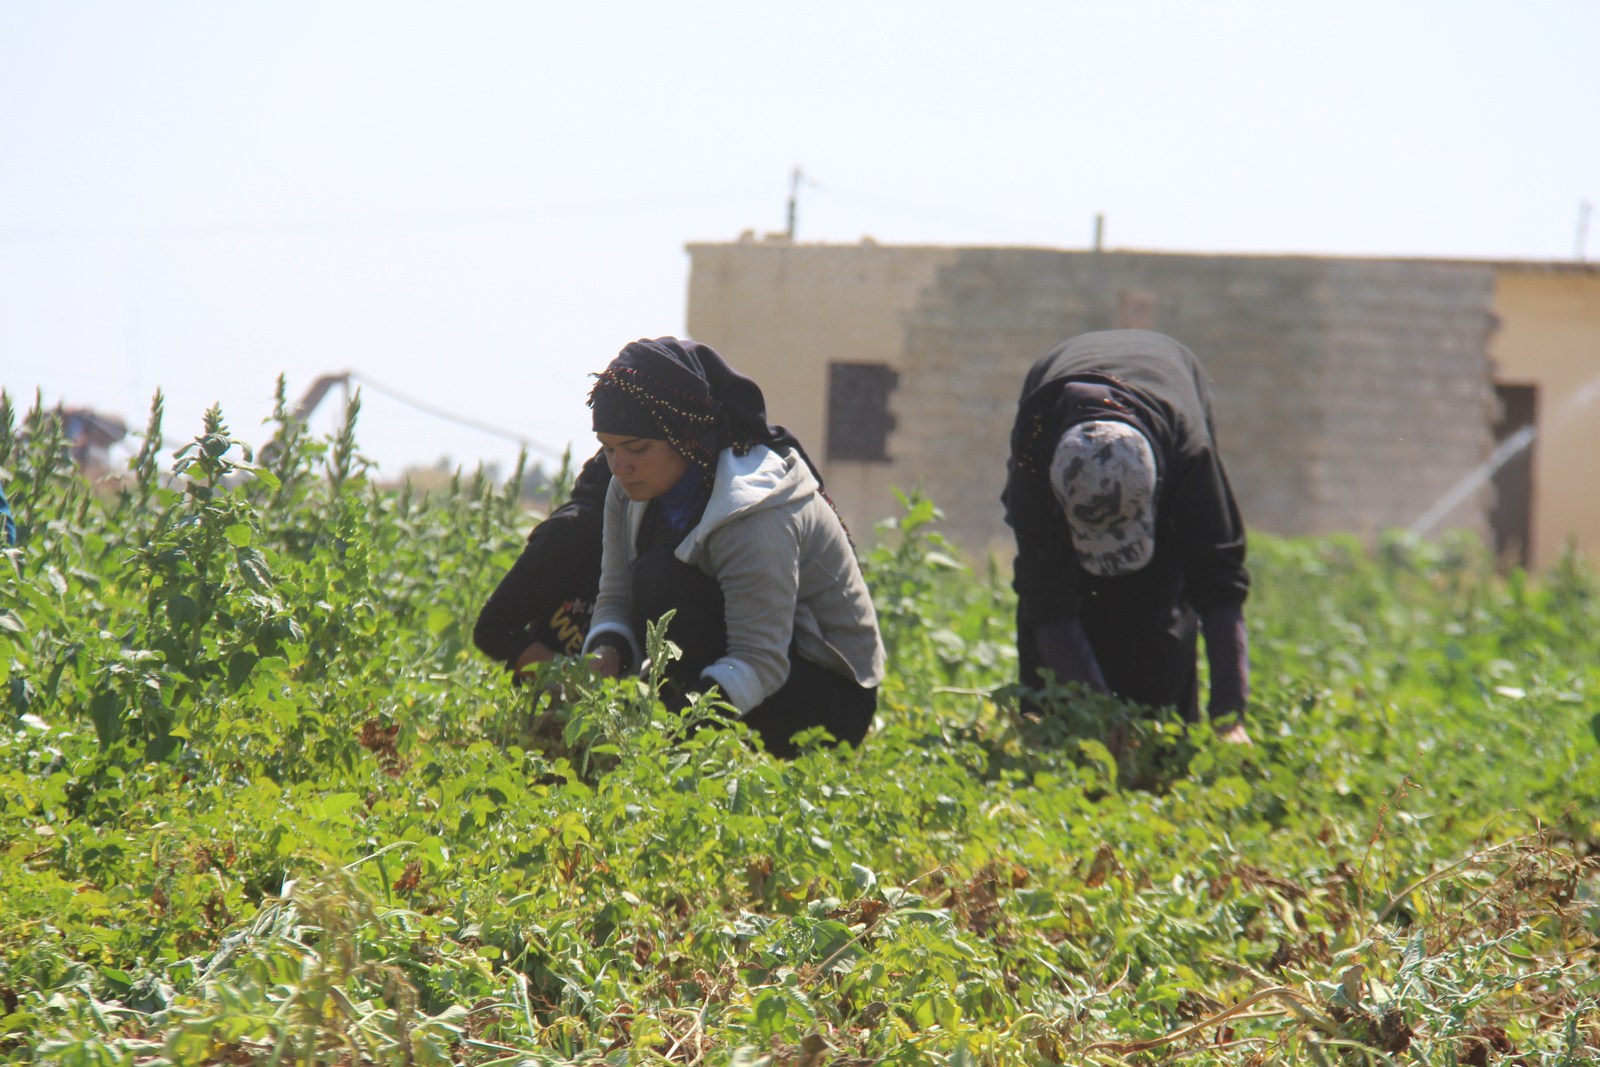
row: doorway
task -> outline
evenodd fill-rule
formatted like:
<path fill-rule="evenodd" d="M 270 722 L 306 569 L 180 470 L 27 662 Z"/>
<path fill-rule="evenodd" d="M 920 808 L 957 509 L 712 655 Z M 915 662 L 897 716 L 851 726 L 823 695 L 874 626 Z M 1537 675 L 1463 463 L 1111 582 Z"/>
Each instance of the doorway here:
<path fill-rule="evenodd" d="M 1496 558 L 1502 566 L 1516 565 L 1525 568 L 1530 565 L 1533 497 L 1533 456 L 1536 439 L 1507 459 L 1493 475 L 1495 502 L 1490 517 Z M 1496 383 L 1497 416 L 1493 430 L 1496 447 L 1520 431 L 1537 425 L 1538 386 Z"/>

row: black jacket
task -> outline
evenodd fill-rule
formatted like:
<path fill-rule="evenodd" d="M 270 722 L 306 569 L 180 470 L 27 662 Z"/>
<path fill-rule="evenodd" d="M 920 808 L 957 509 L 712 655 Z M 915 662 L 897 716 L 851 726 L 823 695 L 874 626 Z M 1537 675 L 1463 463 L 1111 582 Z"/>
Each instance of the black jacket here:
<path fill-rule="evenodd" d="M 580 470 L 569 500 L 533 528 L 521 554 L 483 606 L 473 632 L 474 643 L 486 655 L 512 668 L 525 649 L 537 640 L 559 654 L 578 655 L 587 633 L 599 578 L 604 501 L 611 475 L 602 450 L 589 459 Z"/>

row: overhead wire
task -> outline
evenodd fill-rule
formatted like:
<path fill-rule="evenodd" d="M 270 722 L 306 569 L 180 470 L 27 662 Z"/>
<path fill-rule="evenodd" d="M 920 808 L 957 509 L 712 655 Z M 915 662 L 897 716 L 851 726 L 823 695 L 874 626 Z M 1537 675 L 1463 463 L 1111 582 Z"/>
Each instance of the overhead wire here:
<path fill-rule="evenodd" d="M 561 459 L 568 451 L 531 438 L 516 431 L 504 428 L 474 417 L 460 414 L 411 396 L 381 382 L 362 372 L 352 370 L 348 372 L 348 378 L 391 399 L 429 415 L 510 440 L 527 449 L 540 452 L 554 459 Z"/>

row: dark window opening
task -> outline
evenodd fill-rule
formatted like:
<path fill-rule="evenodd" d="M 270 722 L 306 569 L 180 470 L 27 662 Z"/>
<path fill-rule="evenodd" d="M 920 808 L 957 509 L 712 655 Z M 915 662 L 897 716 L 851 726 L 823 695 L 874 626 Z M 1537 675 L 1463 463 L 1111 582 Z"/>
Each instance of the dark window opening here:
<path fill-rule="evenodd" d="M 1493 475 L 1495 499 L 1490 518 L 1496 558 L 1504 565 L 1528 566 L 1530 562 L 1533 500 L 1533 441 L 1530 435 L 1527 443 L 1509 456 Z M 1497 416 L 1494 428 L 1495 443 L 1498 447 L 1520 432 L 1534 433 L 1537 425 L 1537 386 L 1496 384 Z"/>
<path fill-rule="evenodd" d="M 889 397 L 899 381 L 897 373 L 885 364 L 835 363 L 829 365 L 827 435 L 827 456 L 830 461 L 842 461 L 886 463 L 891 461 L 887 448 L 888 437 L 895 427 L 895 420 L 889 409 Z"/>

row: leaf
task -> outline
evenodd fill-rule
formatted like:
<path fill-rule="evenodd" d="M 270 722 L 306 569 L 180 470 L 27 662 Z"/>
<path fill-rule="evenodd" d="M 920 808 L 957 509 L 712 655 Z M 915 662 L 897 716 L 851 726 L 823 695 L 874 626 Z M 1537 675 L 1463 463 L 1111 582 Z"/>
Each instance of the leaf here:
<path fill-rule="evenodd" d="M 176 623 L 183 624 L 191 624 L 197 620 L 199 615 L 199 606 L 193 598 L 183 593 L 174 593 L 166 600 L 166 609 L 169 619 Z"/>
<path fill-rule="evenodd" d="M 10 610 L 0 610 L 0 628 L 19 633 L 26 633 L 26 627 L 22 619 Z"/>
<path fill-rule="evenodd" d="M 115 690 L 107 688 L 96 693 L 89 703 L 90 718 L 93 723 L 102 749 L 109 747 L 121 734 L 122 705 L 119 697 Z"/>
<path fill-rule="evenodd" d="M 857 863 L 851 863 L 850 868 L 853 883 L 858 893 L 864 895 L 875 890 L 877 886 L 877 878 L 875 873 L 869 868 Z"/>
<path fill-rule="evenodd" d="M 253 534 L 251 527 L 245 523 L 236 523 L 227 527 L 224 532 L 224 536 L 233 546 L 241 548 L 250 544 Z"/>
<path fill-rule="evenodd" d="M 1419 929 L 1408 940 L 1404 953 L 1402 963 L 1402 969 L 1414 968 L 1422 962 L 1426 955 L 1426 936 L 1425 931 Z"/>
<path fill-rule="evenodd" d="M 766 988 L 758 997 L 755 1003 L 754 1018 L 757 1031 L 765 1038 L 770 1040 L 777 1036 L 787 1018 L 789 1007 L 789 995 L 786 991 L 776 988 Z"/>
<path fill-rule="evenodd" d="M 345 814 L 362 803 L 362 796 L 353 792 L 340 792 L 324 797 L 317 806 L 317 810 L 322 818 L 330 821 L 349 822 Z"/>
<path fill-rule="evenodd" d="M 443 870 L 449 862 L 450 850 L 447 844 L 437 836 L 430 835 L 419 842 L 417 847 L 422 856 L 436 872 Z"/>
<path fill-rule="evenodd" d="M 251 546 L 237 548 L 236 557 L 239 570 L 249 584 L 258 590 L 265 592 L 270 591 L 272 586 L 272 575 L 266 563 L 265 557 L 258 548 Z"/>
<path fill-rule="evenodd" d="M 258 656 L 252 651 L 242 649 L 233 653 L 229 658 L 227 672 L 228 680 L 227 684 L 230 692 L 237 692 L 249 678 L 252 671 L 258 661 Z"/>
<path fill-rule="evenodd" d="M 912 531 L 932 521 L 935 516 L 936 507 L 931 499 L 923 497 L 915 501 L 901 520 L 901 529 L 907 531 Z"/>
<path fill-rule="evenodd" d="M 1347 1002 L 1352 1005 L 1360 1004 L 1364 989 L 1362 980 L 1365 973 L 1365 965 L 1357 964 L 1344 972 L 1340 980 L 1340 991 Z"/>

